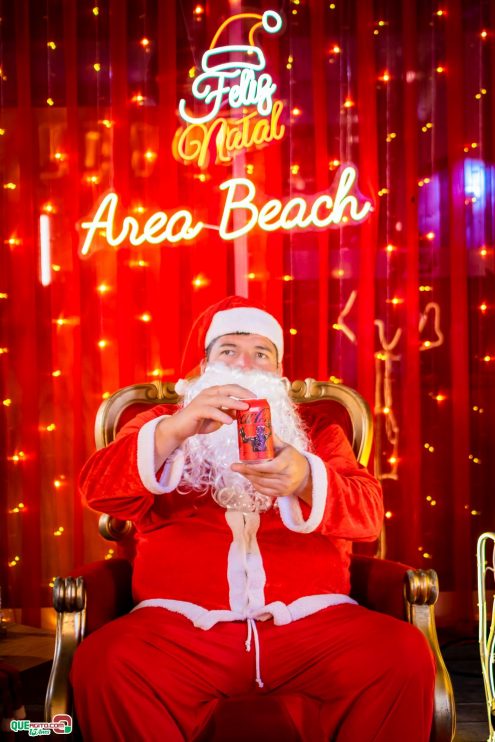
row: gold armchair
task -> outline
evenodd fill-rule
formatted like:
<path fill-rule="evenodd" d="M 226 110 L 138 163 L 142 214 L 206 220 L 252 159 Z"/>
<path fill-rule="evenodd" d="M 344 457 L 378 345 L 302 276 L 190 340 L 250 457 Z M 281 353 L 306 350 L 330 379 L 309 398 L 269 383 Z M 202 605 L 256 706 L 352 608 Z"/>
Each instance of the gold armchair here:
<path fill-rule="evenodd" d="M 132 606 L 131 588 L 132 566 L 128 559 L 116 558 L 87 565 L 76 571 L 77 577 L 57 578 L 54 589 L 54 607 L 58 614 L 55 655 L 45 703 L 45 718 L 49 721 L 56 713 L 68 713 L 72 707 L 68 675 L 75 650 L 84 637 L 110 620 L 126 613 Z M 405 565 L 380 558 L 354 555 L 351 564 L 351 594 L 363 605 L 407 621 L 415 625 L 423 632 L 433 651 L 437 667 L 434 708 L 434 719 L 431 736 L 432 742 L 451 742 L 455 731 L 455 709 L 452 685 L 439 648 L 435 626 L 434 607 L 438 597 L 438 580 L 436 572 L 411 569 Z M 372 418 L 368 405 L 358 393 L 346 386 L 308 379 L 293 382 L 290 388 L 291 396 L 307 417 L 324 414 L 328 419 L 341 425 L 351 441 L 356 458 L 364 465 L 368 463 L 373 439 Z M 124 387 L 103 402 L 98 411 L 95 424 L 95 438 L 97 449 L 112 443 L 123 422 L 145 407 L 160 404 L 178 404 L 180 400 L 173 383 L 152 382 Z M 100 533 L 107 539 L 124 542 L 132 540 L 133 524 L 129 521 L 122 521 L 103 514 L 100 518 Z"/>

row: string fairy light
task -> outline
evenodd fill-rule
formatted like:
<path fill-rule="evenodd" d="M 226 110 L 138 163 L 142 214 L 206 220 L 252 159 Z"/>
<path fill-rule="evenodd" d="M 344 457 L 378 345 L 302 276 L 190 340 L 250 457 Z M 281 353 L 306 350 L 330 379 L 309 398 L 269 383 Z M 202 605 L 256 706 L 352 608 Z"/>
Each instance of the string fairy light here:
<path fill-rule="evenodd" d="M 23 502 L 19 502 L 17 505 L 9 510 L 9 513 L 13 514 L 26 512 L 26 508 Z"/>
<path fill-rule="evenodd" d="M 196 289 L 202 288 L 208 285 L 209 283 L 208 279 L 202 274 L 199 274 L 193 278 L 191 282 L 191 285 Z"/>
<path fill-rule="evenodd" d="M 26 454 L 21 450 L 15 452 L 12 456 L 8 457 L 7 456 L 7 460 L 11 461 L 17 464 L 17 463 L 21 463 L 25 461 L 26 459 Z"/>

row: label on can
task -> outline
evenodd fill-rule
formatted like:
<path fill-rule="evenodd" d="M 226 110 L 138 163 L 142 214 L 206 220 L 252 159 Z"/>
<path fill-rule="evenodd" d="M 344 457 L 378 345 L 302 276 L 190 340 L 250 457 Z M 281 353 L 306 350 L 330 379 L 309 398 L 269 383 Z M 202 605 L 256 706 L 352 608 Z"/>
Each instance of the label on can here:
<path fill-rule="evenodd" d="M 236 415 L 238 431 L 239 459 L 244 462 L 266 461 L 274 458 L 274 447 L 272 431 L 270 407 L 266 399 L 245 400 L 241 400 L 249 404 L 249 409 L 236 411 Z"/>

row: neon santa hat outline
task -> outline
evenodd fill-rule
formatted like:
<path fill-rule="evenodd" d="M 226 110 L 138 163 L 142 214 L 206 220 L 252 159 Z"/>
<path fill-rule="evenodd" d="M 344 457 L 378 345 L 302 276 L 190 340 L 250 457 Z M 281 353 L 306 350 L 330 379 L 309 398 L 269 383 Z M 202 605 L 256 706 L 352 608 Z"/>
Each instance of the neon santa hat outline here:
<path fill-rule="evenodd" d="M 255 13 L 243 13 L 232 16 L 222 23 L 212 40 L 210 47 L 203 55 L 201 64 L 204 71 L 222 71 L 232 69 L 251 69 L 258 72 L 266 67 L 265 57 L 260 47 L 256 46 L 254 42 L 254 34 L 261 26 L 266 33 L 275 34 L 281 30 L 283 23 L 281 15 L 277 11 L 267 10 L 262 15 Z M 253 24 L 249 32 L 249 45 L 241 44 L 216 46 L 217 41 L 224 30 L 235 21 L 240 21 L 245 18 L 249 18 L 259 21 Z M 210 65 L 210 61 L 223 54 L 232 52 L 243 53 L 250 57 L 256 56 L 257 61 L 252 61 L 248 59 L 241 61 L 232 60 Z"/>

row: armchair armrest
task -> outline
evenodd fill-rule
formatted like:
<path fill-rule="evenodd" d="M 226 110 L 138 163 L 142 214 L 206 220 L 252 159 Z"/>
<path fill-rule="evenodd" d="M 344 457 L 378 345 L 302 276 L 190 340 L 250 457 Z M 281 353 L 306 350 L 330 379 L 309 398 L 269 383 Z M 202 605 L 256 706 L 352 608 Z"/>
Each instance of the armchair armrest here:
<path fill-rule="evenodd" d="M 50 721 L 57 714 L 68 714 L 71 709 L 71 695 L 69 681 L 69 675 L 75 650 L 84 637 L 109 621 L 127 613 L 132 607 L 131 577 L 132 573 L 131 563 L 124 559 L 115 559 L 96 562 L 86 565 L 75 571 L 78 577 L 56 578 L 53 593 L 53 603 L 57 614 L 57 622 L 54 659 L 47 689 L 45 704 L 45 720 Z M 88 594 L 91 598 L 90 609 L 86 608 Z"/>
<path fill-rule="evenodd" d="M 350 569 L 351 579 L 351 595 L 361 605 L 367 608 L 381 612 L 399 619 L 404 620 L 408 618 L 404 596 L 404 579 L 409 567 L 401 563 L 357 554 L 352 554 Z"/>
<path fill-rule="evenodd" d="M 449 742 L 454 739 L 456 724 L 456 715 L 454 695 L 450 677 L 441 653 L 436 630 L 434 608 L 439 593 L 438 578 L 434 570 L 427 571 L 408 569 L 405 578 L 405 599 L 407 604 L 408 620 L 420 629 L 429 642 L 436 663 L 436 675 L 434 705 L 435 711 L 431 739 L 435 742 Z"/>
<path fill-rule="evenodd" d="M 430 742 L 451 742 L 455 733 L 455 705 L 452 684 L 439 647 L 435 623 L 434 606 L 437 600 L 439 591 L 437 573 L 433 570 L 415 570 L 401 563 L 359 555 L 353 555 L 351 561 L 351 595 L 363 606 L 409 622 L 414 625 L 423 633 L 429 644 L 436 663 L 436 672 L 433 727 Z"/>

